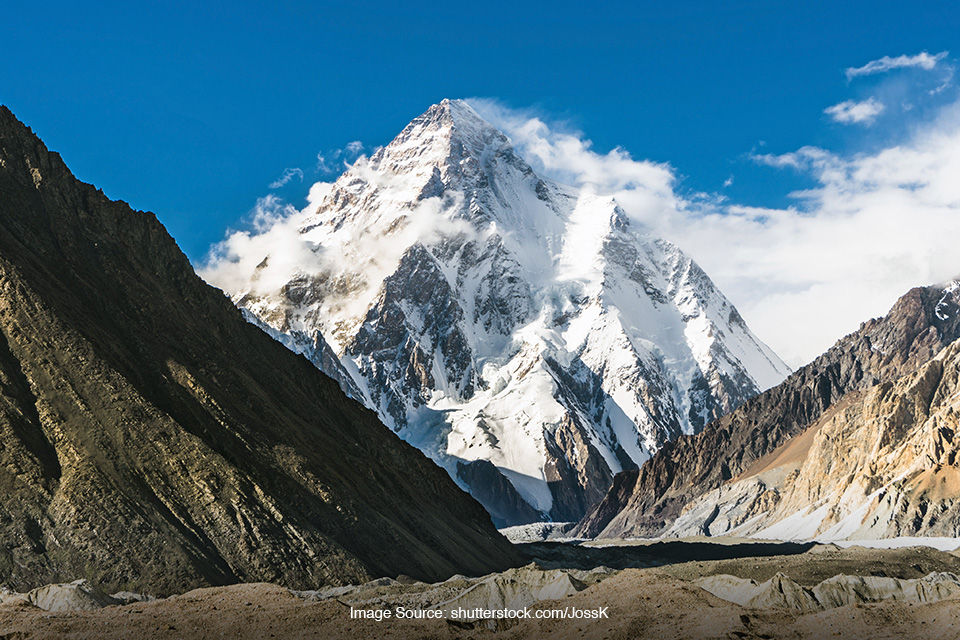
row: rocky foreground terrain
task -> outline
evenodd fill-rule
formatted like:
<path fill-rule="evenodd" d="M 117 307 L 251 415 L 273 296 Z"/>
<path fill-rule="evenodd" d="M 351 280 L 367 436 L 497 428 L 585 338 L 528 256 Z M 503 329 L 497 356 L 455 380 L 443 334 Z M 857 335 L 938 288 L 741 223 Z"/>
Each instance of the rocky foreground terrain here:
<path fill-rule="evenodd" d="M 0 594 L 0 630 L 9 638 L 375 638 L 644 638 L 697 640 L 701 638 L 868 639 L 899 638 L 956 638 L 960 630 L 960 557 L 928 548 L 881 550 L 814 545 L 683 542 L 596 549 L 545 543 L 523 547 L 539 563 L 475 579 L 456 576 L 438 585 L 383 578 L 360 586 L 300 592 L 262 583 L 200 589 L 162 600 L 119 605 L 90 604 L 87 610 L 47 611 L 16 596 Z M 605 611 L 602 619 L 502 621 L 478 619 L 395 619 L 378 621 L 351 616 L 351 609 L 379 611 L 450 609 L 529 607 L 530 612 L 553 610 Z M 616 566 L 584 570 L 573 565 L 592 565 L 603 559 Z M 67 585 L 58 592 L 69 595 L 77 585 Z"/>

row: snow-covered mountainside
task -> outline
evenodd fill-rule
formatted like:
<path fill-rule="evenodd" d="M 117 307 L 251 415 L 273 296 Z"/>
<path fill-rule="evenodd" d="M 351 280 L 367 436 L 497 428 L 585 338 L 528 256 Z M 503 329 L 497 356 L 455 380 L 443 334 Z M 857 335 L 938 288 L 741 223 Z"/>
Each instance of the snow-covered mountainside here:
<path fill-rule="evenodd" d="M 406 440 L 424 451 L 485 505 L 499 525 L 543 520 L 576 520 L 604 494 L 616 472 L 639 465 L 665 443 L 730 410 L 749 397 L 780 382 L 790 370 L 751 333 L 737 311 L 698 266 L 672 243 L 650 236 L 631 222 L 613 199 L 541 179 L 514 150 L 508 138 L 461 101 L 444 101 L 414 120 L 389 145 L 358 162 L 330 186 L 316 210 L 306 210 L 277 223 L 293 233 L 274 233 L 284 242 L 264 242 L 263 257 L 242 287 L 219 279 L 216 267 L 203 273 L 278 338 L 341 381 L 345 389 L 373 409 Z"/>

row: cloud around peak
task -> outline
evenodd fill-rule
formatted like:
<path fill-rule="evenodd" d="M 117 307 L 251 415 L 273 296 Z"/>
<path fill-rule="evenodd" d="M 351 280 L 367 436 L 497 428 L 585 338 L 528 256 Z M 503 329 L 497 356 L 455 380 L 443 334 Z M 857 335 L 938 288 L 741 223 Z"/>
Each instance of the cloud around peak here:
<path fill-rule="evenodd" d="M 512 109 L 495 100 L 472 98 L 467 101 L 481 116 L 508 136 L 520 155 L 540 174 L 565 184 L 587 189 L 596 193 L 613 196 L 631 207 L 635 218 L 653 220 L 663 215 L 665 211 L 684 207 L 683 200 L 676 194 L 677 176 L 675 169 L 669 164 L 634 158 L 624 148 L 616 147 L 605 153 L 595 151 L 591 140 L 567 123 L 555 121 L 531 109 Z"/>

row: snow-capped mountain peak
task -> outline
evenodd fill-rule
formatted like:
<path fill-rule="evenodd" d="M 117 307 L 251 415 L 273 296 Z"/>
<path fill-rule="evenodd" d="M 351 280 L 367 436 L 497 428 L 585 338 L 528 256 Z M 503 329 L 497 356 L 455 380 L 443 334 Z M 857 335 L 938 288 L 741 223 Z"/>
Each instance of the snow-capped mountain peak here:
<path fill-rule="evenodd" d="M 543 519 L 576 519 L 604 493 L 614 473 L 637 465 L 671 438 L 694 431 L 755 393 L 781 381 L 789 369 L 747 329 L 736 310 L 695 263 L 671 243 L 643 234 L 612 198 L 542 179 L 516 152 L 508 139 L 465 102 L 445 100 L 412 121 L 391 143 L 351 167 L 330 188 L 318 207 L 281 223 L 295 229 L 293 245 L 270 248 L 246 285 L 231 292 L 235 300 L 289 346 L 340 378 L 349 377 L 354 393 L 405 439 L 426 452 L 486 506 L 500 524 Z"/>

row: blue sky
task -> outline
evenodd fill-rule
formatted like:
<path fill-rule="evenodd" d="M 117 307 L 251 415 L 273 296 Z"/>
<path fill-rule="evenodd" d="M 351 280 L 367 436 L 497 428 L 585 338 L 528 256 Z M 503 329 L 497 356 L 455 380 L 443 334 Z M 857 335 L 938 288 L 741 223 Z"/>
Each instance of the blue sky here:
<path fill-rule="evenodd" d="M 635 156 L 673 164 L 690 189 L 718 191 L 731 174 L 730 196 L 752 203 L 778 203 L 796 185 L 795 178 L 745 167 L 747 154 L 762 141 L 776 153 L 810 144 L 839 146 L 852 143 L 821 112 L 852 95 L 842 70 L 885 56 L 956 49 L 958 9 L 954 3 L 826 2 L 513 2 L 452 3 L 334 2 L 216 3 L 173 2 L 13 3 L 5 7 L 0 39 L 3 67 L 0 99 L 56 149 L 80 177 L 139 208 L 154 210 L 194 261 L 252 206 L 286 167 L 310 167 L 316 154 L 358 140 L 372 146 L 385 143 L 415 116 L 443 97 L 490 97 L 516 107 L 536 107 L 581 129 L 601 151 L 619 145 Z"/>
<path fill-rule="evenodd" d="M 556 131 L 575 132 L 599 156 L 619 147 L 633 159 L 669 163 L 675 193 L 694 202 L 701 191 L 711 203 L 785 211 L 798 206 L 794 191 L 822 187 L 837 167 L 797 151 L 815 147 L 845 161 L 909 143 L 958 99 L 952 76 L 960 35 L 960 9 L 951 2 L 517 2 L 436 3 L 350 2 L 240 2 L 211 4 L 172 2 L 15 3 L 5 7 L 0 32 L 0 100 L 56 150 L 79 177 L 137 208 L 154 211 L 196 265 L 230 228 L 242 226 L 259 199 L 272 191 L 301 206 L 311 183 L 333 177 L 319 170 L 317 159 L 358 140 L 367 149 L 387 143 L 410 120 L 443 97 L 480 97 L 543 119 Z M 739 304 L 749 312 L 757 282 L 724 274 L 725 263 L 701 247 L 709 241 L 680 238 Z M 904 55 L 914 62 L 924 52 L 937 57 L 933 70 L 911 65 L 849 76 L 845 70 Z M 850 318 L 881 312 L 892 294 L 886 290 L 865 308 L 852 308 Z M 301 170 L 282 188 L 269 188 L 292 167 Z M 759 322 L 775 326 L 774 312 L 758 310 Z M 911 270 L 910 277 L 935 277 L 941 269 Z M 784 287 L 820 286 L 795 278 Z"/>

